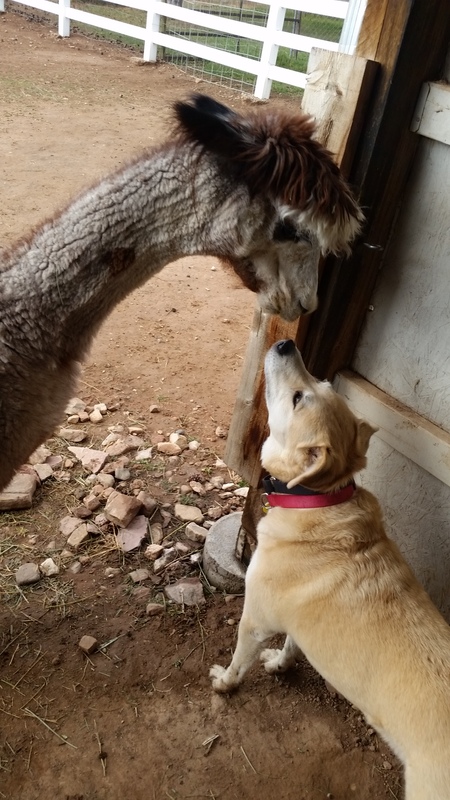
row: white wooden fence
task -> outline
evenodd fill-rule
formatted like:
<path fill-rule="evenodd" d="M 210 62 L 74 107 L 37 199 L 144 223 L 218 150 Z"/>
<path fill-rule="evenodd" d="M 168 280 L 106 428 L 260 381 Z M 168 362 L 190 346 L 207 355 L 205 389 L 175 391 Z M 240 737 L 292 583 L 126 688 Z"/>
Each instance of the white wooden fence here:
<path fill-rule="evenodd" d="M 91 13 L 71 7 L 70 0 L 8 0 L 57 15 L 59 36 L 70 37 L 70 20 L 83 23 L 143 41 L 143 59 L 150 62 L 156 61 L 159 46 L 249 73 L 256 76 L 254 95 L 262 99 L 269 97 L 273 80 L 295 87 L 304 88 L 307 74 L 289 69 L 276 66 L 278 47 L 283 46 L 295 51 L 310 52 L 312 47 L 320 47 L 332 50 L 344 49 L 349 52 L 358 33 L 353 21 L 349 32 L 349 26 L 344 24 L 345 45 L 340 47 L 338 43 L 283 31 L 286 9 L 346 20 L 346 15 L 351 21 L 355 16 L 355 9 L 364 5 L 365 0 L 254 0 L 252 2 L 270 7 L 265 26 L 252 24 L 155 0 L 105 0 L 112 4 L 140 10 L 146 12 L 146 25 L 143 27 Z M 262 43 L 260 59 L 251 58 L 164 33 L 160 29 L 161 16 L 170 19 Z M 5 0 L 0 0 L 0 11 L 4 11 Z"/>

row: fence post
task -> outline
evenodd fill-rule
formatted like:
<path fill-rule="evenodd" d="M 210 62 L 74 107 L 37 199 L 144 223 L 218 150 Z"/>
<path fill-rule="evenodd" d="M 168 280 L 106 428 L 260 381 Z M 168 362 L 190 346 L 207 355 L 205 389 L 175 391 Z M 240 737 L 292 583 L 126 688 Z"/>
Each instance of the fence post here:
<path fill-rule="evenodd" d="M 58 35 L 62 37 L 70 37 L 70 19 L 66 15 L 66 10 L 70 8 L 70 0 L 59 0 L 58 19 Z"/>
<path fill-rule="evenodd" d="M 5 11 L 5 4 L 4 0 L 0 0 L 0 13 L 4 13 Z"/>
<path fill-rule="evenodd" d="M 268 75 L 269 67 L 276 63 L 278 52 L 278 45 L 274 44 L 274 34 L 283 28 L 286 9 L 279 5 L 279 0 L 272 0 L 270 7 L 266 27 L 266 34 L 261 53 L 260 62 L 260 66 L 256 82 L 254 92 L 255 97 L 262 99 L 268 99 L 270 95 L 272 82 Z"/>
<path fill-rule="evenodd" d="M 339 43 L 339 51 L 353 55 L 358 41 L 359 33 L 367 4 L 367 0 L 349 0 L 349 6 L 347 14 L 344 21 Z"/>
<path fill-rule="evenodd" d="M 157 59 L 157 46 L 153 40 L 153 34 L 160 31 L 160 15 L 155 13 L 154 8 L 155 5 L 154 0 L 150 0 L 147 11 L 146 26 L 146 30 L 144 42 L 144 46 L 143 59 L 146 61 L 155 62 Z"/>

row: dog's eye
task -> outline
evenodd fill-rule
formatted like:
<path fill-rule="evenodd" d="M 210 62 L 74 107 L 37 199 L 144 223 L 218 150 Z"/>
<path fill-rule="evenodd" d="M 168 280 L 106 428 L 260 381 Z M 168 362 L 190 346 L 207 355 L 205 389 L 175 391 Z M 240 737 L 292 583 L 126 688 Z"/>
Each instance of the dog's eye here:
<path fill-rule="evenodd" d="M 294 408 L 296 407 L 298 403 L 302 400 L 303 396 L 303 392 L 299 391 L 296 391 L 293 397 L 293 404 Z"/>

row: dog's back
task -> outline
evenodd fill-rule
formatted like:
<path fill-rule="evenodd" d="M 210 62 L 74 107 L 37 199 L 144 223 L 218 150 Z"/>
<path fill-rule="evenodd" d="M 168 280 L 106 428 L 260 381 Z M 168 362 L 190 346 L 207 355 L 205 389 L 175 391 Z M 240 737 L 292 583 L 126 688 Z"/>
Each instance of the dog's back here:
<path fill-rule="evenodd" d="M 297 511 L 275 508 L 260 523 L 258 529 L 258 547 L 249 569 L 247 591 L 252 608 L 264 601 L 266 615 L 275 617 L 280 628 L 293 639 L 319 673 L 365 715 L 405 764 L 407 785 L 426 787 L 406 793 L 408 800 L 450 800 L 450 629 L 383 528 L 379 504 L 370 492 L 359 487 L 351 501 L 333 508 Z"/>

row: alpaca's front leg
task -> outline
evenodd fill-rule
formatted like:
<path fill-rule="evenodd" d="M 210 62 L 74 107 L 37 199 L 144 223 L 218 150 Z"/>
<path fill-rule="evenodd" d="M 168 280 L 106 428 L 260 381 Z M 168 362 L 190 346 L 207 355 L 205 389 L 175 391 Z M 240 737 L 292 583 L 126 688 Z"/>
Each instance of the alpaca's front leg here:
<path fill-rule="evenodd" d="M 242 681 L 247 671 L 256 660 L 265 643 L 272 634 L 252 625 L 250 620 L 242 618 L 239 627 L 237 646 L 230 665 L 227 669 L 218 665 L 214 665 L 210 671 L 210 676 L 212 680 L 213 689 L 217 692 L 226 692 L 230 691 L 239 685 Z"/>
<path fill-rule="evenodd" d="M 302 654 L 300 650 L 294 641 L 290 636 L 286 636 L 286 638 L 283 649 L 267 649 L 262 651 L 260 658 L 265 667 L 266 671 L 270 673 L 278 673 L 283 672 L 294 666 Z"/>

